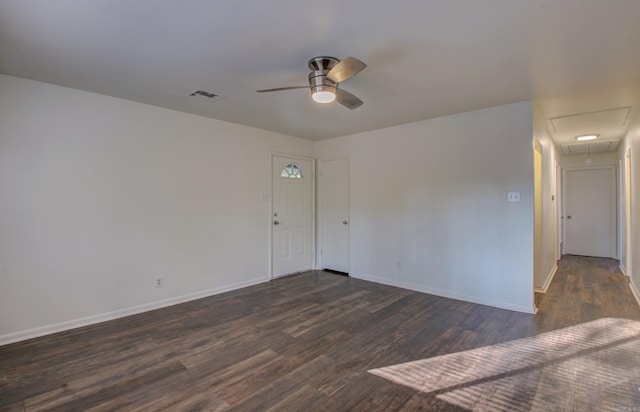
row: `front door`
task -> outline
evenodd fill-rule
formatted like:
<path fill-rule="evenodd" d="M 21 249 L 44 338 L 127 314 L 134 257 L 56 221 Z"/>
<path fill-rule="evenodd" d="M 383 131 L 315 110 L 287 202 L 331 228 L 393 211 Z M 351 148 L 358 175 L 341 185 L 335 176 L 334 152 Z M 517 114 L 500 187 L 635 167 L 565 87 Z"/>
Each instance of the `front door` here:
<path fill-rule="evenodd" d="M 563 254 L 568 254 L 601 257 L 616 258 L 616 193 L 615 172 L 613 167 L 601 167 L 584 169 L 566 170 L 564 177 L 564 229 Z"/>
<path fill-rule="evenodd" d="M 273 172 L 272 181 L 273 192 L 272 203 L 272 277 L 279 277 L 312 269 L 313 263 L 313 189 L 314 170 L 311 159 L 280 156 L 275 154 L 272 158 L 272 168 Z"/>

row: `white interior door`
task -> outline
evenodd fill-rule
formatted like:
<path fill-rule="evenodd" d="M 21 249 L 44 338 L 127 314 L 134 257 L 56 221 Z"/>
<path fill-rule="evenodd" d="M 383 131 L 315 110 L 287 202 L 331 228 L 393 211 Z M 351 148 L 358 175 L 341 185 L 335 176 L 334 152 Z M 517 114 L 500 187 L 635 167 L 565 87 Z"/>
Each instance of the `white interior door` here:
<path fill-rule="evenodd" d="M 569 254 L 602 257 L 616 258 L 616 191 L 615 172 L 613 167 L 566 170 L 564 177 L 564 227 L 563 254 Z"/>
<path fill-rule="evenodd" d="M 273 155 L 272 160 L 272 168 L 273 172 L 272 181 L 273 192 L 272 201 L 272 277 L 278 277 L 313 269 L 313 185 L 314 173 L 312 161 L 309 159 L 279 156 Z"/>
<path fill-rule="evenodd" d="M 323 268 L 349 273 L 349 158 L 341 158 L 330 160 L 321 161 L 320 192 L 321 199 L 320 203 L 321 235 L 321 263 Z"/>

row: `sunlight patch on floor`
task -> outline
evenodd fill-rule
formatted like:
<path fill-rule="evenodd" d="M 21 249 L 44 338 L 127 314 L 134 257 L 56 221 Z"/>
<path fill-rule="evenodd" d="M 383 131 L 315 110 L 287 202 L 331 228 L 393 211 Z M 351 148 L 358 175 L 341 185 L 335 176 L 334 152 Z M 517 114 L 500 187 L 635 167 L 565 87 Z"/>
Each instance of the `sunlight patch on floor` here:
<path fill-rule="evenodd" d="M 460 407 L 475 410 L 622 410 L 626 408 L 640 408 L 640 322 L 625 319 L 606 318 L 545 333 L 536 336 L 446 355 L 369 370 L 372 374 L 426 393 L 432 393 L 442 400 Z"/>

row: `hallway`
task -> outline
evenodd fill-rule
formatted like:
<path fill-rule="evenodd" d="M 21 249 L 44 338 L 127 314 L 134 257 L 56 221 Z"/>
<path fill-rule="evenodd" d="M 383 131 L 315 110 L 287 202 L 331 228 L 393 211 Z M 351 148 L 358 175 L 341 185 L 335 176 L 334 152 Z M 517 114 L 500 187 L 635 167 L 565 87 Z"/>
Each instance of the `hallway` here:
<path fill-rule="evenodd" d="M 536 294 L 538 313 L 532 326 L 532 333 L 539 333 L 595 320 L 606 317 L 616 317 L 640 320 L 640 307 L 633 297 L 626 277 L 619 270 L 617 260 L 611 259 L 565 255 L 558 263 L 558 270 L 546 294 Z"/>

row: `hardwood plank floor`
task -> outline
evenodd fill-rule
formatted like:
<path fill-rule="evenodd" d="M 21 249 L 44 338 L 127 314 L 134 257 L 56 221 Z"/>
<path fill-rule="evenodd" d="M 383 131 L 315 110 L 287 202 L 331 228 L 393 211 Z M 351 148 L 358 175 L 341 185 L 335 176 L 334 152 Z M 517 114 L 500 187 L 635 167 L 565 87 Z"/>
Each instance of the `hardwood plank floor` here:
<path fill-rule="evenodd" d="M 640 311 L 615 260 L 568 256 L 560 260 L 558 272 L 547 293 L 536 297 L 540 313 L 534 316 L 395 288 L 319 271 L 315 271 L 155 311 L 0 347 L 0 410 L 253 410 L 387 411 L 492 409 L 497 410 L 537 410 L 561 400 L 562 409 L 640 408 L 640 393 L 627 393 L 629 387 L 640 388 L 640 374 L 633 376 L 640 361 L 640 336 L 634 335 L 635 322 L 640 321 Z M 618 381 L 608 375 L 586 388 L 566 375 L 581 376 L 581 370 L 606 371 L 609 366 L 617 368 Z M 445 370 L 443 376 L 419 382 L 429 371 L 419 368 L 420 362 Z M 454 386 L 439 387 L 437 383 L 454 379 Z M 456 363 L 469 364 L 468 371 L 456 369 Z M 488 377 L 481 374 L 494 369 Z"/>

